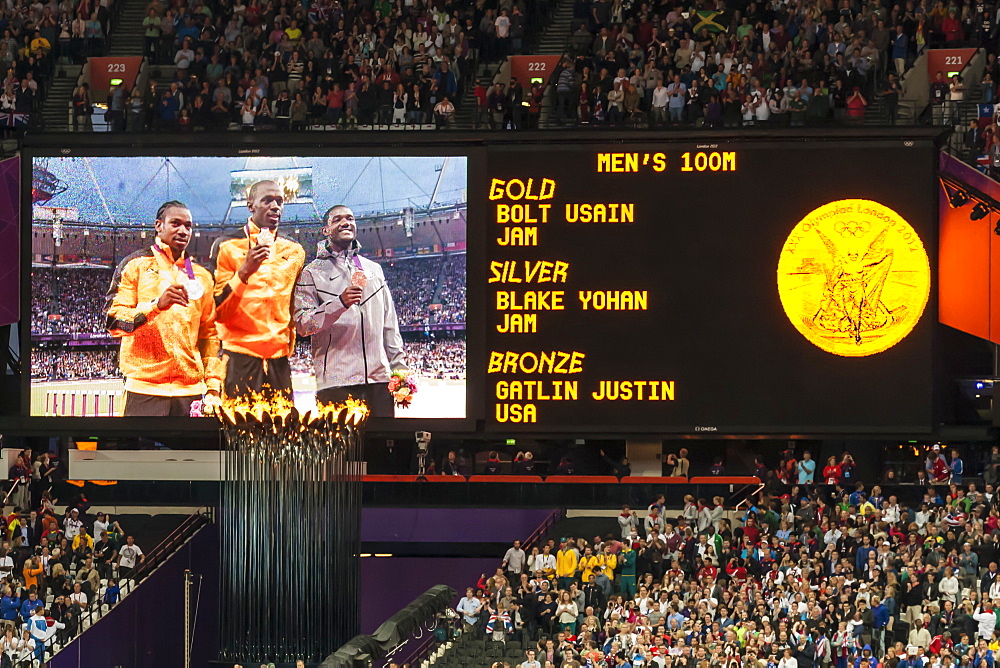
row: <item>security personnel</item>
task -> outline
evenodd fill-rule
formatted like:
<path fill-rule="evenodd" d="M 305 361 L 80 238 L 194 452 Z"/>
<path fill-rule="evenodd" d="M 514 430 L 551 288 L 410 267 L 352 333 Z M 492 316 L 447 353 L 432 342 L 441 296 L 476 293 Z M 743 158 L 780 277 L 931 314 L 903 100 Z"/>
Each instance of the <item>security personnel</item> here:
<path fill-rule="evenodd" d="M 215 296 L 217 327 L 222 345 L 225 368 L 224 394 L 228 398 L 269 391 L 291 400 L 292 386 L 289 359 L 294 347 L 294 333 L 291 320 L 291 303 L 294 286 L 305 261 L 305 252 L 299 244 L 278 234 L 284 203 L 284 192 L 276 182 L 268 180 L 254 183 L 248 191 L 249 218 L 244 226 L 219 239 L 213 244 L 212 255 L 215 265 Z"/>
<path fill-rule="evenodd" d="M 152 245 L 129 255 L 118 264 L 106 301 L 107 328 L 113 337 L 121 338 L 119 365 L 125 380 L 124 416 L 189 416 L 193 402 L 205 398 L 206 408 L 217 405 L 221 386 L 221 369 L 215 323 L 215 305 L 212 298 L 213 278 L 208 270 L 194 262 L 186 252 L 193 228 L 191 213 L 183 202 L 167 201 L 158 208 L 155 225 L 156 237 Z"/>

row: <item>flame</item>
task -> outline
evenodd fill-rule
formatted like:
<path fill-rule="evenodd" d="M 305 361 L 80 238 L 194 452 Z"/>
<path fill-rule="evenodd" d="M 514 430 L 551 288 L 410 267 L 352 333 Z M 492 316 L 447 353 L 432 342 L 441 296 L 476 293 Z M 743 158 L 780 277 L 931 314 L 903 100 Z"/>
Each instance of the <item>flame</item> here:
<path fill-rule="evenodd" d="M 289 176 L 278 181 L 278 185 L 282 189 L 285 201 L 290 202 L 294 202 L 297 198 L 300 188 L 300 184 L 297 177 Z"/>
<path fill-rule="evenodd" d="M 344 404 L 333 403 L 319 404 L 317 408 L 321 416 L 336 419 L 340 412 L 346 408 L 345 423 L 353 426 L 357 426 L 363 423 L 369 416 L 370 410 L 367 404 L 362 400 L 355 399 L 349 395 Z"/>
<path fill-rule="evenodd" d="M 368 405 L 363 401 L 349 396 L 344 403 L 334 403 L 318 404 L 316 413 L 310 413 L 300 416 L 291 398 L 266 386 L 260 391 L 237 397 L 226 397 L 222 403 L 220 418 L 233 424 L 243 422 L 238 416 L 261 423 L 275 424 L 279 422 L 287 427 L 294 427 L 296 422 L 302 428 L 318 427 L 320 422 L 329 422 L 357 427 L 366 421 L 370 413 Z"/>
<path fill-rule="evenodd" d="M 272 179 L 277 186 L 281 189 L 285 203 L 296 203 L 301 186 L 298 176 L 285 176 Z M 249 184 L 244 187 L 244 196 L 248 201 L 250 198 L 250 191 L 253 184 Z"/>

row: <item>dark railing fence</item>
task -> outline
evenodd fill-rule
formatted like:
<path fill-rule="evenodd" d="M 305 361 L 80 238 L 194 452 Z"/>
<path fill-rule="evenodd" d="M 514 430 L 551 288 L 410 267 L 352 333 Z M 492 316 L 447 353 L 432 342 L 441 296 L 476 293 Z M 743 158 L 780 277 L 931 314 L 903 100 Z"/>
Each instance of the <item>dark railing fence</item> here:
<path fill-rule="evenodd" d="M 206 525 L 212 522 L 211 509 L 201 509 L 188 517 L 151 551 L 145 554 L 145 560 L 125 579 L 119 581 L 121 592 L 120 596 L 126 596 L 176 552 L 176 550 Z M 101 619 L 106 613 L 103 609 L 102 601 L 96 596 L 88 607 L 81 615 L 76 635 L 65 642 L 59 651 L 64 650 L 92 625 Z M 56 644 L 56 635 L 47 642 L 47 658 L 51 657 L 52 646 Z M 29 661 L 25 666 L 31 665 Z M 20 663 L 14 665 L 20 667 Z"/>
<path fill-rule="evenodd" d="M 429 631 L 426 635 L 399 657 L 392 656 L 392 660 L 401 665 L 409 665 L 414 666 L 418 665 L 436 649 L 442 640 Z M 553 530 L 555 526 L 565 515 L 565 509 L 555 509 L 542 522 L 522 543 L 522 549 L 528 553 L 533 547 Z"/>
<path fill-rule="evenodd" d="M 364 668 L 391 660 L 401 664 L 417 662 L 415 658 L 400 661 L 396 654 L 403 649 L 408 649 L 410 658 L 418 656 L 417 652 L 409 647 L 411 642 L 419 641 L 418 647 L 427 648 L 435 638 L 434 633 L 440 623 L 447 627 L 450 616 L 444 614 L 456 594 L 455 590 L 445 585 L 435 585 L 408 605 L 391 616 L 370 635 L 364 634 L 355 636 L 323 661 L 322 668 Z"/>

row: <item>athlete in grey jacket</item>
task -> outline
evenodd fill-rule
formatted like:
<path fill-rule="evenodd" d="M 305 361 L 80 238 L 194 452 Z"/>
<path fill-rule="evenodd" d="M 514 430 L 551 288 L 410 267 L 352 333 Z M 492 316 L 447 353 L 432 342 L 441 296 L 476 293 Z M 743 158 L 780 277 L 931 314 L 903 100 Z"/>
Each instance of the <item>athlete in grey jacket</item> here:
<path fill-rule="evenodd" d="M 392 371 L 405 369 L 403 345 L 393 301 L 380 265 L 361 256 L 354 213 L 347 206 L 337 205 L 328 210 L 324 229 L 325 241 L 321 242 L 317 258 L 304 268 L 295 289 L 293 320 L 299 336 L 311 336 L 312 351 L 318 403 L 342 402 L 349 396 L 367 401 L 373 417 L 394 417 L 394 404 L 387 387 Z"/>

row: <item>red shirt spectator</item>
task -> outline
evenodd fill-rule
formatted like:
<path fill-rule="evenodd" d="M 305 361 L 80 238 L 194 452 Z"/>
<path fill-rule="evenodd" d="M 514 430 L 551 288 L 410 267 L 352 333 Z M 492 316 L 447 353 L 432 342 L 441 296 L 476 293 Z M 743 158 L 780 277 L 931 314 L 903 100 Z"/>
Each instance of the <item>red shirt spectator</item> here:
<path fill-rule="evenodd" d="M 947 482 L 950 478 L 950 471 L 943 457 L 939 455 L 936 455 L 930 466 L 930 471 L 929 471 L 932 482 L 938 483 L 943 482 Z"/>
<path fill-rule="evenodd" d="M 832 485 L 840 484 L 842 476 L 842 471 L 837 462 L 836 457 L 830 457 L 828 460 L 827 466 L 823 469 L 822 474 L 825 484 Z"/>
<path fill-rule="evenodd" d="M 733 580 L 737 582 L 743 582 L 747 579 L 748 575 L 747 569 L 734 560 L 726 565 L 726 571 Z"/>
<path fill-rule="evenodd" d="M 751 545 L 755 545 L 759 540 L 760 532 L 754 521 L 750 520 L 744 528 L 744 536 L 750 541 Z"/>
<path fill-rule="evenodd" d="M 954 10 L 950 10 L 948 15 L 942 22 L 942 32 L 944 33 L 946 41 L 951 42 L 961 40 L 963 36 L 961 21 L 957 18 Z"/>
<path fill-rule="evenodd" d="M 847 106 L 848 116 L 853 119 L 861 119 L 864 115 L 867 102 L 861 92 L 860 87 L 854 87 L 852 92 L 847 101 Z"/>
<path fill-rule="evenodd" d="M 339 90 L 336 87 L 327 94 L 327 105 L 328 109 L 343 109 L 343 101 L 344 95 L 343 91 Z"/>

